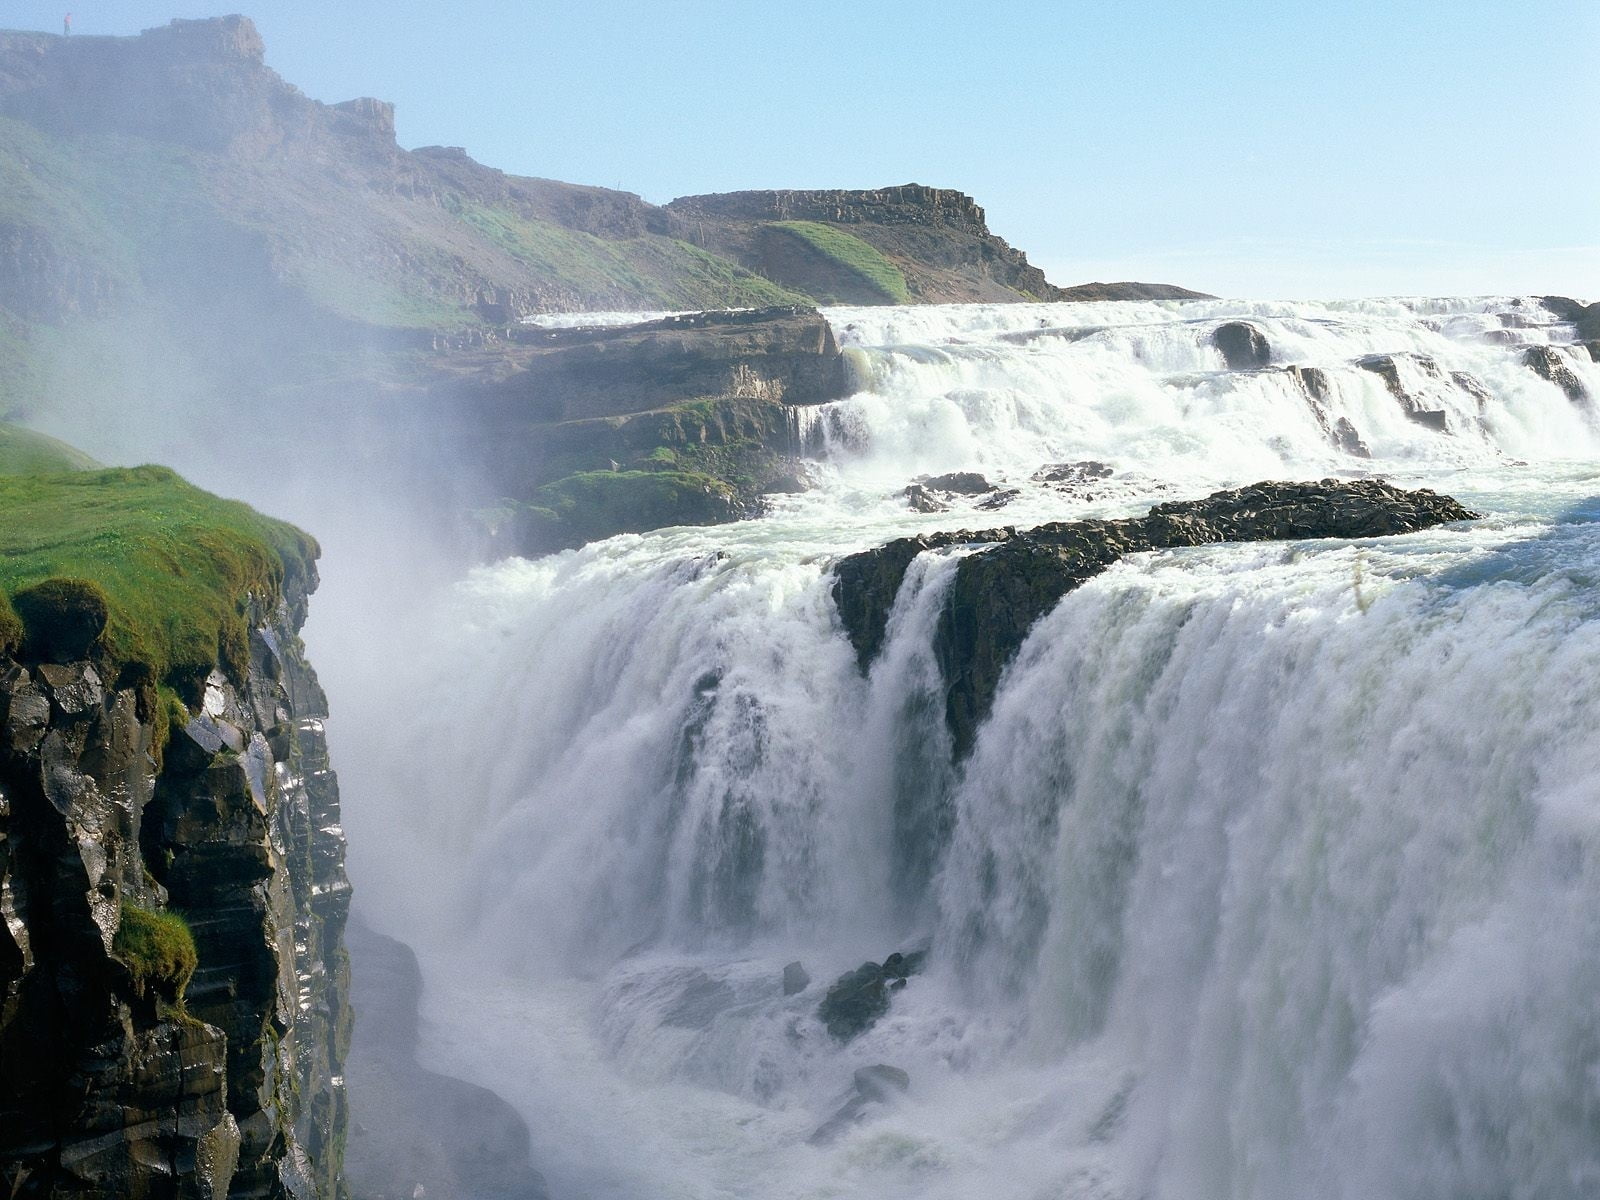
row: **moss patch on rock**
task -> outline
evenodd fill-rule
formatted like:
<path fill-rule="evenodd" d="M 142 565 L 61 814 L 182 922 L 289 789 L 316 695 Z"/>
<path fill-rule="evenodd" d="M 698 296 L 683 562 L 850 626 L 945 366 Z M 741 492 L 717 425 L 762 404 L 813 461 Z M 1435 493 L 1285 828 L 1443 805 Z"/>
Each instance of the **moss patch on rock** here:
<path fill-rule="evenodd" d="M 715 524 L 734 519 L 738 514 L 735 490 L 725 481 L 693 472 L 631 470 L 580 472 L 538 488 L 529 503 L 521 508 L 522 544 L 532 552 L 554 551 L 629 532 L 641 532 L 666 526 Z"/>
<path fill-rule="evenodd" d="M 113 941 L 112 951 L 132 975 L 136 992 L 141 996 L 151 995 L 182 1012 L 186 988 L 198 965 L 198 955 L 192 931 L 182 916 L 173 912 L 151 911 L 125 901 L 121 905 L 119 926 Z"/>
<path fill-rule="evenodd" d="M 0 477 L 0 589 L 9 594 L 24 627 L 29 648 L 65 647 L 60 638 L 86 630 L 96 594 L 104 601 L 105 617 L 98 649 L 114 670 L 137 665 L 154 681 L 188 678 L 219 663 L 242 674 L 248 662 L 249 599 L 275 604 L 289 586 L 309 591 L 319 550 L 313 538 L 296 528 L 196 488 L 166 468 L 146 466 L 58 474 Z"/>

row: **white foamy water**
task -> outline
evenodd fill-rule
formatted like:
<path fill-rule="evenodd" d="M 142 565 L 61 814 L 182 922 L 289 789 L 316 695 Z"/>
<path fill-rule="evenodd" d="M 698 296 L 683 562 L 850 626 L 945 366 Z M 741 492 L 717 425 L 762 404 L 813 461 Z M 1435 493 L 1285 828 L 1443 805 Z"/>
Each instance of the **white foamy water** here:
<path fill-rule="evenodd" d="M 536 562 L 511 561 L 477 571 L 427 624 L 402 686 L 384 823 L 416 848 L 367 883 L 369 910 L 417 945 L 427 971 L 427 1059 L 500 1091 L 526 1116 L 553 1195 L 597 1197 L 911 1197 L 1133 1200 L 1325 1200 L 1589 1197 L 1600 1194 L 1600 444 L 1593 403 L 1576 403 L 1522 363 L 1528 345 L 1552 345 L 1597 398 L 1597 365 L 1535 300 L 1268 304 L 1210 302 L 840 310 L 829 314 L 867 389 L 812 416 L 822 486 L 739 525 L 628 536 Z M 1413 537 L 1199 548 L 1134 556 L 1072 593 L 1038 625 L 1006 675 L 970 759 L 952 767 L 931 632 L 961 550 L 925 555 L 908 572 L 881 655 L 863 677 L 833 611 L 828 568 L 837 555 L 913 531 L 1117 514 L 1255 479 L 1372 473 L 1454 493 L 1486 519 Z M 873 1030 L 840 1047 L 815 1018 L 826 985 L 864 960 L 926 945 L 929 959 Z M 1020 493 L 1003 509 L 912 513 L 899 492 L 915 474 L 973 468 Z M 908 1071 L 910 1091 L 825 1146 L 807 1140 L 849 1097 L 853 1070 L 880 1062 Z M 1267 336 L 1269 367 L 1229 372 L 1209 337 L 1220 322 L 1243 319 Z M 1092 459 L 1113 468 L 1087 498 L 1032 479 L 1041 465 Z M 1444 416 L 1419 424 L 1361 357 L 1390 354 L 1410 404 Z M 1349 421 L 1373 457 L 1340 451 L 1325 428 Z M 1289 365 L 1327 373 L 1319 414 Z M 783 965 L 800 960 L 812 982 L 785 997 Z"/>

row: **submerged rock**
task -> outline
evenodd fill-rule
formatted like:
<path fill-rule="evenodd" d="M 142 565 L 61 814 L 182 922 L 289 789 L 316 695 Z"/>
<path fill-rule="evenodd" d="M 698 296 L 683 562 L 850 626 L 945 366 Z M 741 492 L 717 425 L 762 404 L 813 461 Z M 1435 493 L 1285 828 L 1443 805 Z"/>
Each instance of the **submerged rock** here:
<path fill-rule="evenodd" d="M 922 484 L 913 483 L 905 488 L 902 494 L 907 500 L 912 511 L 924 513 L 934 513 L 948 511 L 949 506 L 939 499 Z"/>
<path fill-rule="evenodd" d="M 797 961 L 785 965 L 783 972 L 783 995 L 790 996 L 802 993 L 809 986 L 810 976 L 801 962 Z"/>
<path fill-rule="evenodd" d="M 886 1064 L 877 1064 L 855 1070 L 853 1078 L 853 1092 L 840 1109 L 812 1134 L 807 1143 L 813 1145 L 825 1145 L 834 1141 L 851 1126 L 866 1118 L 871 1107 L 891 1104 L 910 1089 L 910 1075 L 902 1069 Z"/>
<path fill-rule="evenodd" d="M 1067 593 L 1129 553 L 1218 542 L 1377 537 L 1411 532 L 1477 516 L 1454 500 L 1428 490 L 1407 491 L 1378 480 L 1340 481 L 1328 479 L 1313 483 L 1265 483 L 1217 493 L 1203 499 L 1160 504 L 1142 518 L 1053 523 L 1022 531 L 1012 527 L 978 531 L 955 531 L 905 538 L 843 559 L 836 565 L 833 598 L 864 672 L 881 648 L 890 612 L 907 567 L 924 550 L 960 543 L 993 542 L 994 547 L 961 560 L 936 627 L 934 649 L 945 684 L 945 716 L 957 759 L 970 752 L 978 725 L 987 714 L 1002 672 L 1037 621 Z"/>

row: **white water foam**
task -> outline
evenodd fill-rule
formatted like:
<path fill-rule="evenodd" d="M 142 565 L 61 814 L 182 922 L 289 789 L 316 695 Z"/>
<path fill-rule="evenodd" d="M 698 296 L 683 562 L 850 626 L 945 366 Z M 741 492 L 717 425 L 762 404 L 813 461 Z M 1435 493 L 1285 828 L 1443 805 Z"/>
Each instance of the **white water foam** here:
<path fill-rule="evenodd" d="M 1600 453 L 1592 413 L 1521 362 L 1525 347 L 1571 337 L 1534 300 L 1138 304 L 854 310 L 829 315 L 872 365 L 872 387 L 819 419 L 837 438 L 819 489 L 736 526 L 625 537 L 551 558 L 481 569 L 429 623 L 395 732 L 394 781 L 382 818 L 416 844 L 366 887 L 396 929 L 419 943 L 429 980 L 427 1054 L 509 1097 L 527 1117 L 554 1194 L 605 1197 L 1085 1197 L 1147 1200 L 1588 1197 L 1600 1188 L 1600 661 Z M 1035 630 L 1007 674 L 970 760 L 952 770 L 931 630 L 960 552 L 922 556 L 907 575 L 881 656 L 863 677 L 832 607 L 828 566 L 837 555 L 911 531 L 1122 512 L 1223 484 L 1336 471 L 1436 485 L 1491 515 L 1471 526 L 1374 541 L 1203 548 L 1135 556 L 1071 594 Z M 861 961 L 926 943 L 931 955 L 876 1028 L 840 1047 L 815 1016 L 828 982 Z M 1286 371 L 1226 372 L 1208 334 L 1223 320 L 1248 320 L 1266 334 L 1275 366 L 1321 366 L 1373 459 L 1334 449 Z M 1005 510 L 911 514 L 898 493 L 914 472 L 980 468 L 1022 492 Z M 881 1061 L 910 1072 L 910 1092 L 827 1146 L 806 1140 L 849 1096 L 852 1070 Z M 1448 434 L 1416 424 L 1360 356 L 1400 353 L 1405 387 L 1449 414 Z M 1089 499 L 1029 479 L 1042 463 L 1095 458 L 1117 472 Z M 782 966 L 797 959 L 812 975 L 806 991 L 783 996 Z M 1575 350 L 1571 370 L 1599 397 L 1595 366 Z"/>

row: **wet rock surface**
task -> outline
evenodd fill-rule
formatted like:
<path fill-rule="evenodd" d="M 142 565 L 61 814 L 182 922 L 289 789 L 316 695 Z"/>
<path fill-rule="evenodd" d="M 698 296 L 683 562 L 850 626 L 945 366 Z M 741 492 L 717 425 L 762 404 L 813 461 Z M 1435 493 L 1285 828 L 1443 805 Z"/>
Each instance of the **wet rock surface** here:
<path fill-rule="evenodd" d="M 866 1119 L 873 1108 L 891 1105 L 910 1089 L 910 1075 L 902 1069 L 886 1064 L 877 1064 L 854 1071 L 851 1095 L 834 1115 L 814 1132 L 808 1140 L 810 1145 L 828 1145 L 835 1141 L 850 1128 Z"/>
<path fill-rule="evenodd" d="M 253 611 L 247 672 L 235 679 L 217 667 L 187 698 L 196 717 L 161 741 L 154 690 L 103 676 L 98 663 L 0 660 L 0 1193 L 10 1196 L 336 1197 L 346 1117 L 342 1065 L 351 1024 L 343 930 L 349 895 L 336 787 L 321 729 L 326 703 L 295 632 L 306 608 L 303 594 Z M 184 997 L 143 987 L 113 943 L 129 908 L 185 913 L 200 962 Z"/>
<path fill-rule="evenodd" d="M 959 471 L 920 478 L 917 482 L 929 490 L 963 496 L 973 496 L 985 494 L 995 490 L 995 485 L 991 484 L 982 474 L 976 472 Z"/>
<path fill-rule="evenodd" d="M 835 567 L 834 600 L 863 672 L 881 650 L 890 612 L 909 564 L 925 550 L 968 543 L 993 543 L 991 548 L 961 560 L 936 629 L 934 650 L 944 678 L 946 720 L 958 759 L 970 751 L 979 724 L 987 714 L 1002 672 L 1036 622 L 1067 593 L 1129 553 L 1218 542 L 1378 537 L 1412 532 L 1477 516 L 1453 499 L 1428 490 L 1407 491 L 1377 480 L 1339 481 L 1329 479 L 1311 483 L 1268 482 L 1216 493 L 1204 499 L 1157 504 L 1146 517 L 1047 524 L 1023 531 L 1012 527 L 921 535 L 843 558 Z"/>
<path fill-rule="evenodd" d="M 1523 351 L 1522 363 L 1541 377 L 1554 384 L 1574 403 L 1583 403 L 1589 399 L 1588 390 L 1559 348 L 1547 345 L 1531 345 Z"/>
<path fill-rule="evenodd" d="M 1228 322 L 1217 327 L 1212 336 L 1213 343 L 1221 353 L 1229 370 L 1246 370 L 1263 368 L 1271 364 L 1271 347 L 1265 335 L 1254 325 L 1244 322 Z"/>
<path fill-rule="evenodd" d="M 842 976 L 829 988 L 818 1008 L 818 1016 L 832 1036 L 841 1042 L 848 1042 L 872 1027 L 889 1010 L 892 993 L 905 986 L 908 978 L 922 969 L 926 951 L 892 954 L 882 963 L 867 962 Z"/>
<path fill-rule="evenodd" d="M 425 1069 L 416 1060 L 422 978 L 414 953 L 402 943 L 377 933 L 358 920 L 351 920 L 347 939 L 355 964 L 354 1004 L 360 1015 L 346 1066 L 352 1119 L 344 1172 L 351 1200 L 411 1200 L 416 1196 L 456 1198 L 460 1200 L 545 1200 L 544 1180 L 531 1166 L 529 1128 L 505 1100 L 489 1090 Z"/>
<path fill-rule="evenodd" d="M 1356 361 L 1357 366 L 1378 375 L 1398 402 L 1407 417 L 1418 424 L 1437 432 L 1449 432 L 1448 415 L 1443 409 L 1429 408 L 1415 395 L 1407 389 L 1402 378 L 1399 364 L 1402 357 L 1406 358 L 1417 370 L 1425 375 L 1443 378 L 1436 360 L 1426 355 L 1397 356 L 1384 354 L 1364 356 Z"/>

